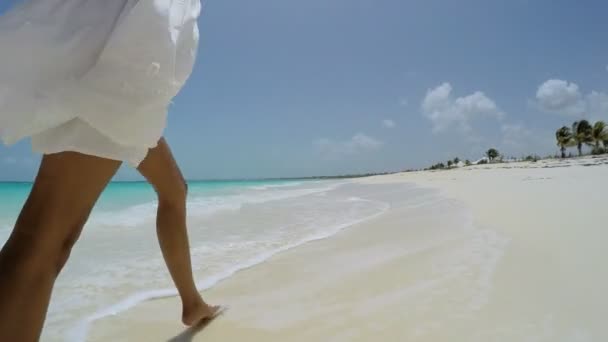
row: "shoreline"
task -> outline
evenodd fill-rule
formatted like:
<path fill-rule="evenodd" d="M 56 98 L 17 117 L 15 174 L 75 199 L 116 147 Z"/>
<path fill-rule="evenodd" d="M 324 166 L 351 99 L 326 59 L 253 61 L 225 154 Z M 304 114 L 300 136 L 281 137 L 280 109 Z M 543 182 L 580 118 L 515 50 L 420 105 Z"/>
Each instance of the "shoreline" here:
<path fill-rule="evenodd" d="M 197 282 L 197 288 L 202 292 L 210 290 L 216 286 L 221 286 L 221 284 L 237 274 L 241 272 L 247 271 L 265 263 L 281 254 L 315 242 L 331 238 L 342 233 L 351 227 L 376 218 L 386 213 L 390 208 L 386 207 L 378 213 L 344 224 L 333 227 L 325 234 L 312 237 L 307 239 L 283 246 L 277 249 L 265 253 L 245 262 L 226 270 L 218 275 L 212 277 L 208 277 L 203 281 Z M 115 303 L 101 309 L 91 315 L 80 322 L 69 331 L 68 335 L 70 341 L 82 341 L 86 340 L 91 327 L 97 321 L 110 317 L 115 316 L 136 307 L 141 304 L 150 301 L 165 299 L 177 299 L 177 290 L 173 288 L 167 289 L 155 289 L 147 290 L 133 294 Z"/>
<path fill-rule="evenodd" d="M 447 200 L 445 211 L 461 202 L 471 211 L 474 229 L 445 229 L 449 223 L 433 220 L 439 213 L 431 207 L 420 217 L 400 204 L 380 216 L 354 226 L 328 238 L 305 244 L 273 256 L 269 260 L 237 273 L 203 293 L 213 303 L 228 304 L 232 309 L 200 333 L 182 328 L 179 323 L 179 301 L 174 298 L 146 302 L 118 315 L 94 322 L 88 340 L 140 341 L 178 338 L 195 341 L 245 339 L 252 341 L 300 341 L 330 337 L 337 341 L 365 341 L 379 337 L 395 340 L 510 341 L 544 336 L 553 341 L 598 341 L 608 337 L 601 321 L 608 313 L 601 303 L 601 289 L 608 287 L 608 274 L 593 267 L 604 257 L 602 237 L 608 237 L 598 226 L 608 221 L 608 214 L 602 209 L 601 194 L 608 190 L 604 180 L 608 165 L 555 167 L 538 161 L 532 168 L 526 163 L 513 163 L 506 169 L 492 164 L 438 172 L 414 172 L 357 179 L 352 183 L 395 186 L 406 183 L 438 189 Z M 586 201 L 555 203 L 554 198 L 573 197 L 588 192 Z M 435 233 L 425 233 L 411 229 L 401 230 L 405 227 L 422 226 Z M 446 241 L 437 240 L 437 236 L 450 236 Z M 560 234 L 556 234 L 550 227 L 560 227 Z M 401 246 L 413 247 L 410 251 L 400 250 Z M 583 218 L 592 224 L 582 226 Z M 587 235 L 579 234 L 583 227 Z"/>

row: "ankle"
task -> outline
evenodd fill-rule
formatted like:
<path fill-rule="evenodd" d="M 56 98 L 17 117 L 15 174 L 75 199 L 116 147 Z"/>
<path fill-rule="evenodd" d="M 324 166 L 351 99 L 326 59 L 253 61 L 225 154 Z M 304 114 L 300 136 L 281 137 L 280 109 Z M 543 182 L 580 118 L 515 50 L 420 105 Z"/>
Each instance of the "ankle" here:
<path fill-rule="evenodd" d="M 186 295 L 184 295 L 180 296 L 182 302 L 182 306 L 185 308 L 196 307 L 201 305 L 207 305 L 198 292 L 197 292 Z"/>

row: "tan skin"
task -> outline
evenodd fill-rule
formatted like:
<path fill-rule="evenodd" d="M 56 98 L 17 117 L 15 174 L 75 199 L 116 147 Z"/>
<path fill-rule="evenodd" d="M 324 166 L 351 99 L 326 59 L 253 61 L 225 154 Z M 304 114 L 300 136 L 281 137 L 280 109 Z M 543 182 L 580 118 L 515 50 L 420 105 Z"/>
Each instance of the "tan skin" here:
<path fill-rule="evenodd" d="M 38 341 L 42 329 L 54 283 L 68 259 L 72 248 L 76 242 L 89 215 L 101 193 L 118 169 L 122 162 L 71 152 L 64 152 L 56 154 L 44 155 L 31 192 L 20 214 L 10 237 L 0 252 L 0 341 Z M 186 204 L 187 186 L 166 142 L 163 137 L 137 169 L 152 185 L 158 194 L 157 231 L 158 240 L 167 266 L 181 298 L 183 307 L 182 322 L 189 326 L 215 315 L 219 308 L 205 303 L 195 286 L 192 273 L 186 224 Z"/>

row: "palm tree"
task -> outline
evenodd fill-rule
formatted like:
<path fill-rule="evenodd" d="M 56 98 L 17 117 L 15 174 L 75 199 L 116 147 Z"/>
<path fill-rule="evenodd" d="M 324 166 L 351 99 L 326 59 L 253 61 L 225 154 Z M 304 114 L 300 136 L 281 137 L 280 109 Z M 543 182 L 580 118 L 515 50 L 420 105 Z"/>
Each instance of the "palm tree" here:
<path fill-rule="evenodd" d="M 565 154 L 567 147 L 568 147 L 572 146 L 574 142 L 572 133 L 569 127 L 565 126 L 564 126 L 556 131 L 556 136 L 557 144 L 560 148 L 561 152 L 561 158 L 566 158 L 566 154 Z"/>
<path fill-rule="evenodd" d="M 491 163 L 493 161 L 500 156 L 498 150 L 491 148 L 486 153 L 486 155 Z"/>
<path fill-rule="evenodd" d="M 447 163 L 448 168 L 451 168 L 453 164 L 453 161 L 452 160 L 448 160 Z"/>
<path fill-rule="evenodd" d="M 579 155 L 580 157 L 582 154 L 582 144 L 591 144 L 593 140 L 592 139 L 592 132 L 593 128 L 587 120 L 581 120 L 573 123 L 572 128 L 573 139 L 577 147 Z"/>
<path fill-rule="evenodd" d="M 456 167 L 460 161 L 461 160 L 457 157 L 453 159 L 453 162 Z"/>
<path fill-rule="evenodd" d="M 599 150 L 600 148 L 600 144 L 603 143 L 608 140 L 608 128 L 605 122 L 603 121 L 597 121 L 594 125 L 592 129 L 591 136 L 592 141 L 595 143 L 595 149 Z M 608 146 L 604 145 L 604 148 L 608 147 Z"/>

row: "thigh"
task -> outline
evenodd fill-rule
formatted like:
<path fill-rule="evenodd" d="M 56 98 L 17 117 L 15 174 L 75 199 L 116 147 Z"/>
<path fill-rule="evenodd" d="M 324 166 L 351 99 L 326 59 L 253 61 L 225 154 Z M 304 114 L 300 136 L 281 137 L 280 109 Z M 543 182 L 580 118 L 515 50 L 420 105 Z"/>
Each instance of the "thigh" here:
<path fill-rule="evenodd" d="M 62 243 L 64 241 L 55 238 L 65 238 L 71 235 L 78 234 L 99 196 L 119 167 L 121 162 L 73 152 L 63 152 L 54 154 L 44 155 L 32 189 L 15 227 L 14 234 L 31 237 L 46 244 L 54 242 Z"/>

